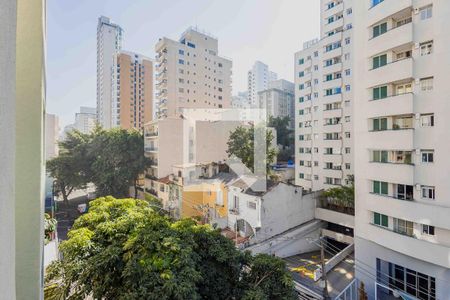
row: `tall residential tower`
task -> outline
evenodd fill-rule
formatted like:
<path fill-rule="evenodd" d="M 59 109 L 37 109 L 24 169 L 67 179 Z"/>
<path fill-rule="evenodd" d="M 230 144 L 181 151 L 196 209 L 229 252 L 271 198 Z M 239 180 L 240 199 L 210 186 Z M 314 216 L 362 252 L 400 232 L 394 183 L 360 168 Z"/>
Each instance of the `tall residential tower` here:
<path fill-rule="evenodd" d="M 295 54 L 295 99 L 296 103 L 295 116 L 296 123 L 295 130 L 295 150 L 296 162 L 295 183 L 309 190 L 315 191 L 349 183 L 349 175 L 353 175 L 352 123 L 353 88 L 352 83 L 352 21 L 353 17 L 352 0 L 321 0 L 321 31 L 320 40 L 314 40 L 304 43 L 303 50 Z"/>
<path fill-rule="evenodd" d="M 97 36 L 97 121 L 103 128 L 108 129 L 113 127 L 112 120 L 112 76 L 114 60 L 115 56 L 121 48 L 122 40 L 122 28 L 118 25 L 110 22 L 109 18 L 102 16 L 98 19 Z"/>
<path fill-rule="evenodd" d="M 261 61 L 256 61 L 252 67 L 252 69 L 248 71 L 248 102 L 251 107 L 257 107 L 259 103 L 258 98 L 258 92 L 269 89 L 269 83 L 273 81 L 277 80 L 277 74 L 269 70 L 269 67 Z"/>
<path fill-rule="evenodd" d="M 355 2 L 354 39 L 355 65 L 354 69 L 355 89 L 354 115 L 356 206 L 356 267 L 357 277 L 364 281 L 370 299 L 392 299 L 401 295 L 403 299 L 450 299 L 450 159 L 446 158 L 450 151 L 449 133 L 450 123 L 450 107 L 448 99 L 450 92 L 450 34 L 450 2 L 438 0 L 373 0 Z"/>
<path fill-rule="evenodd" d="M 111 127 L 120 127 L 124 129 L 133 129 L 143 130 L 144 124 L 152 120 L 153 110 L 153 62 L 149 59 L 139 54 L 127 51 L 121 51 L 114 56 L 112 84 L 112 100 L 111 123 Z"/>
<path fill-rule="evenodd" d="M 229 108 L 231 104 L 231 73 L 232 63 L 229 59 L 219 56 L 218 42 L 217 38 L 191 27 L 186 30 L 177 41 L 164 37 L 155 46 L 156 54 L 156 91 L 158 117 L 163 118 L 180 115 L 182 108 Z"/>

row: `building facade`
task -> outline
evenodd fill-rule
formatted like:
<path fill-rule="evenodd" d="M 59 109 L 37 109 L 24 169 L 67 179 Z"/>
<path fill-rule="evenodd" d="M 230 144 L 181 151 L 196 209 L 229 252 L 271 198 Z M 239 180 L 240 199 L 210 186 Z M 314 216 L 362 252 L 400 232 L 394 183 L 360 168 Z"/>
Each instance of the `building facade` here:
<path fill-rule="evenodd" d="M 2 91 L 0 95 L 0 192 L 0 286 L 2 299 L 43 299 L 43 262 L 44 228 L 43 224 L 44 202 L 44 186 L 45 155 L 44 148 L 45 126 L 44 122 L 46 86 L 45 77 L 45 50 L 46 16 L 45 0 L 23 1 L 7 0 L 2 2 L 0 12 L 0 25 L 2 29 L 0 36 L 0 80 L 2 84 Z"/>
<path fill-rule="evenodd" d="M 75 123 L 73 124 L 73 128 L 76 129 L 85 134 L 90 134 L 95 127 L 96 123 L 96 109 L 91 107 L 80 107 L 80 112 L 75 114 Z"/>
<path fill-rule="evenodd" d="M 267 113 L 267 120 L 271 117 L 277 118 L 281 118 L 288 117 L 290 120 L 290 125 L 293 129 L 294 121 L 294 112 L 295 108 L 294 93 L 294 83 L 284 80 L 280 79 L 269 83 L 268 89 L 258 92 L 258 99 L 259 107 L 266 109 Z"/>
<path fill-rule="evenodd" d="M 46 113 L 45 116 L 45 160 L 48 160 L 57 156 L 59 151 L 58 143 L 60 127 L 59 126 L 59 120 L 58 116 L 54 114 L 50 114 Z"/>
<path fill-rule="evenodd" d="M 112 77 L 112 105 L 111 126 L 125 129 L 129 129 L 133 128 L 139 130 L 143 129 L 144 124 L 152 120 L 153 112 L 153 62 L 149 59 L 139 54 L 127 51 L 119 51 L 114 57 Z"/>
<path fill-rule="evenodd" d="M 218 39 L 195 28 L 188 28 L 177 41 L 165 37 L 160 39 L 155 47 L 156 55 L 156 88 L 157 114 L 158 118 L 163 118 L 177 116 L 181 114 L 183 108 L 229 108 L 231 104 L 231 77 L 232 63 L 229 59 L 219 56 Z"/>
<path fill-rule="evenodd" d="M 252 69 L 248 71 L 248 102 L 252 108 L 258 108 L 258 92 L 268 89 L 270 82 L 277 80 L 278 75 L 274 72 L 270 71 L 268 65 L 267 65 L 260 61 L 256 61 L 252 67 Z"/>
<path fill-rule="evenodd" d="M 122 43 L 122 38 L 123 30 L 119 25 L 112 23 L 109 18 L 102 16 L 98 19 L 97 34 L 97 121 L 103 128 L 108 129 L 113 127 L 112 120 L 112 76 L 114 56 L 120 51 Z"/>
<path fill-rule="evenodd" d="M 246 109 L 250 108 L 250 105 L 248 101 L 248 92 L 239 92 L 237 95 L 233 96 L 232 97 L 231 104 L 231 108 L 236 109 Z"/>
<path fill-rule="evenodd" d="M 448 183 L 450 163 L 446 156 L 450 151 L 448 135 L 450 108 L 446 97 L 450 92 L 449 78 L 450 62 L 449 50 L 450 6 L 449 1 L 427 0 L 374 0 L 370 1 L 356 1 L 354 38 L 355 44 L 355 96 L 354 110 L 355 138 L 356 228 L 356 265 L 357 277 L 366 283 L 369 299 L 389 299 L 393 296 L 404 295 L 404 299 L 450 299 L 450 187 Z"/>
<path fill-rule="evenodd" d="M 352 27 L 353 12 L 351 0 L 320 0 L 321 34 L 320 40 L 314 40 L 304 43 L 304 49 L 295 54 L 295 148 L 296 166 L 295 182 L 307 190 L 315 191 L 349 183 L 349 175 L 353 174 L 353 136 L 352 108 L 353 102 L 352 71 L 352 43 Z"/>

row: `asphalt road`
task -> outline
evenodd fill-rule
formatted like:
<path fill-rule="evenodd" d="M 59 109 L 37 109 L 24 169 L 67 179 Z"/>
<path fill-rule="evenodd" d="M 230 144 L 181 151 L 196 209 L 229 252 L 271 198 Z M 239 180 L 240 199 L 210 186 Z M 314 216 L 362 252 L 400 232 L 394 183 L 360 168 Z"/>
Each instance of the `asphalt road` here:
<path fill-rule="evenodd" d="M 81 215 L 77 209 L 79 204 L 85 203 L 89 202 L 86 195 L 82 195 L 78 194 L 77 197 L 71 198 L 67 204 L 62 201 L 57 201 L 57 211 L 55 215 L 58 222 L 57 224 L 58 240 L 62 241 L 67 239 L 67 234 L 76 219 Z"/>

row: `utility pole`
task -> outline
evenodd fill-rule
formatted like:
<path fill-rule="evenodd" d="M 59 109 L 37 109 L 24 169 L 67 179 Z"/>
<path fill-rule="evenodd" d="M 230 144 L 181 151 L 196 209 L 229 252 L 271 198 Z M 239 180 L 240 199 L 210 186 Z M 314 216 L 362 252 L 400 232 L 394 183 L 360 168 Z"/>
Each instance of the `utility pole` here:
<path fill-rule="evenodd" d="M 329 300 L 330 298 L 328 292 L 328 286 L 326 274 L 325 263 L 324 246 L 325 248 L 323 241 L 322 242 L 323 237 L 320 237 L 319 240 L 320 240 L 321 256 L 322 281 L 324 282 L 323 296 L 324 300 Z"/>

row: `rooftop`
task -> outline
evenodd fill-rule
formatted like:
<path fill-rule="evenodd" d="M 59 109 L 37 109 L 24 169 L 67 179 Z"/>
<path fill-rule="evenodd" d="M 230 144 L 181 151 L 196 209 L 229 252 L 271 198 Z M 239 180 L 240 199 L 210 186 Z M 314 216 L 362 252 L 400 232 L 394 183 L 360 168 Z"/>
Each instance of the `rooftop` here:
<path fill-rule="evenodd" d="M 312 291 L 322 295 L 323 289 L 320 285 L 320 281 L 315 282 L 312 278 L 314 270 L 320 266 L 320 251 L 315 251 L 288 257 L 283 259 L 286 263 L 292 275 L 295 282 Z M 332 300 L 341 293 L 354 279 L 354 260 L 348 256 L 348 257 L 335 266 L 332 270 L 327 273 L 328 287 L 329 294 Z M 330 259 L 331 255 L 325 252 L 325 259 L 326 261 Z"/>

